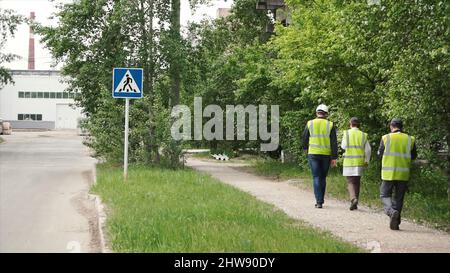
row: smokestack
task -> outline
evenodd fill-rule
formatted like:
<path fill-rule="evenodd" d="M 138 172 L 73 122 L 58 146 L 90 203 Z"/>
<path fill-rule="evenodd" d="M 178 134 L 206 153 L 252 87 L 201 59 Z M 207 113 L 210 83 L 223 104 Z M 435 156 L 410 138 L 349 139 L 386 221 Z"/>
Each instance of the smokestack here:
<path fill-rule="evenodd" d="M 34 38 L 34 34 L 31 26 L 30 25 L 29 36 L 29 41 L 28 60 L 28 70 L 34 70 L 35 68 L 35 55 Z M 30 22 L 33 22 L 35 18 L 35 12 L 30 12 Z"/>

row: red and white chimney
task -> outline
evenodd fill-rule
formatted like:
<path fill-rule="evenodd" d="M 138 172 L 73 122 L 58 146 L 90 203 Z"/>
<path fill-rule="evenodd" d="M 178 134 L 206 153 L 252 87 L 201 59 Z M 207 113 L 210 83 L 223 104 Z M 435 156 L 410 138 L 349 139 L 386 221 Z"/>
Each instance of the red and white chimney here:
<path fill-rule="evenodd" d="M 29 41 L 28 60 L 28 70 L 34 70 L 35 68 L 35 53 L 34 38 L 34 34 L 31 26 L 30 25 L 29 34 Z M 33 22 L 35 18 L 35 12 L 30 12 L 30 21 Z"/>

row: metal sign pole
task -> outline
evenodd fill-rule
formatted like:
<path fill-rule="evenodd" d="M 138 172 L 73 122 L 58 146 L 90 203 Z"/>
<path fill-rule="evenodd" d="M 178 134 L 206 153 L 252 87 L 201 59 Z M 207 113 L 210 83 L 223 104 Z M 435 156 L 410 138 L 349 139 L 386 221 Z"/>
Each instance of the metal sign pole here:
<path fill-rule="evenodd" d="M 125 101 L 125 128 L 124 147 L 124 180 L 126 183 L 128 176 L 128 145 L 129 125 L 129 98 L 126 98 Z"/>
<path fill-rule="evenodd" d="M 123 176 L 125 183 L 128 179 L 128 150 L 129 142 L 128 144 L 129 130 L 129 105 L 130 99 L 138 99 L 143 98 L 143 68 L 113 68 L 112 87 L 112 94 L 113 98 L 125 98 L 125 121 L 124 144 L 124 151 Z"/>

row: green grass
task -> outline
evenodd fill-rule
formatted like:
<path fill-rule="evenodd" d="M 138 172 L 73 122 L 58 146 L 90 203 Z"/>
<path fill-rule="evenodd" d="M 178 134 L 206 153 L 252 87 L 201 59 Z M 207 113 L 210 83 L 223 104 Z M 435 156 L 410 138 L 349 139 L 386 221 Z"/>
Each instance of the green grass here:
<path fill-rule="evenodd" d="M 4 139 L 0 137 L 0 143 L 3 143 L 4 141 Z"/>
<path fill-rule="evenodd" d="M 132 166 L 129 171 L 129 180 L 126 184 L 122 180 L 122 170 L 103 163 L 97 167 L 97 183 L 93 188 L 93 192 L 100 195 L 107 206 L 107 227 L 113 250 L 119 252 L 361 252 L 362 250 L 348 243 L 342 242 L 328 233 L 315 230 L 301 222 L 290 218 L 281 211 L 272 206 L 257 200 L 250 195 L 218 181 L 205 174 L 190 169 L 172 170 L 139 166 Z"/>
<path fill-rule="evenodd" d="M 251 167 L 245 169 L 255 172 L 256 174 L 279 180 L 284 180 L 296 178 L 309 178 L 309 174 L 301 169 L 298 165 L 294 164 L 286 163 L 282 163 L 279 161 L 273 160 L 253 160 Z"/>
<path fill-rule="evenodd" d="M 414 166 L 411 177 L 411 179 L 408 183 L 409 187 L 409 191 L 406 195 L 402 217 L 415 220 L 421 223 L 425 223 L 439 229 L 450 232 L 450 203 L 447 198 L 447 179 L 444 174 L 421 167 Z M 312 181 L 310 171 L 307 167 L 303 167 L 293 164 L 284 164 L 278 161 L 272 160 L 259 160 L 254 161 L 250 170 L 257 174 L 281 180 L 294 179 L 302 179 L 305 181 L 299 186 L 312 190 Z M 382 205 L 379 196 L 379 188 L 381 183 L 379 165 L 378 161 L 373 161 L 371 166 L 362 177 L 360 197 L 360 203 L 373 208 L 382 209 Z M 343 200 L 348 200 L 347 183 L 346 178 L 342 176 L 342 167 L 331 169 L 327 181 L 327 196 Z"/>

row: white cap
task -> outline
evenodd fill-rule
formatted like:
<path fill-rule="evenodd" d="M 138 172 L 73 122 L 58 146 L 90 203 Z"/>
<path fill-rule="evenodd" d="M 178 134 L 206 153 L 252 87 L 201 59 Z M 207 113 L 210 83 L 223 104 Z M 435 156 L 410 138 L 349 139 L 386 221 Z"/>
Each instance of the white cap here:
<path fill-rule="evenodd" d="M 325 104 L 321 104 L 316 108 L 316 112 L 320 112 L 319 111 L 328 113 L 329 111 L 328 105 L 327 107 Z"/>

